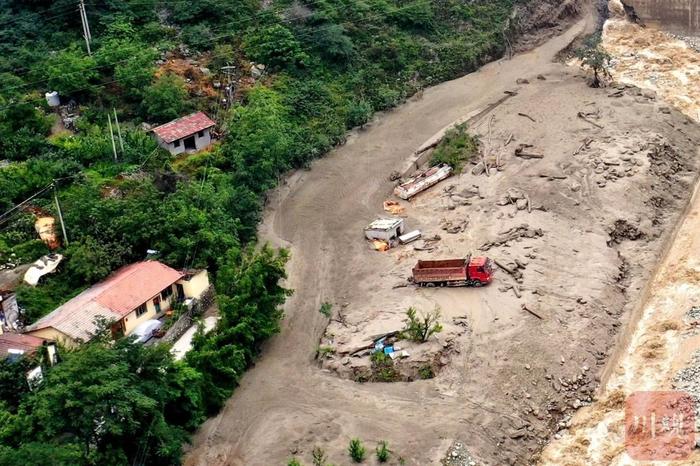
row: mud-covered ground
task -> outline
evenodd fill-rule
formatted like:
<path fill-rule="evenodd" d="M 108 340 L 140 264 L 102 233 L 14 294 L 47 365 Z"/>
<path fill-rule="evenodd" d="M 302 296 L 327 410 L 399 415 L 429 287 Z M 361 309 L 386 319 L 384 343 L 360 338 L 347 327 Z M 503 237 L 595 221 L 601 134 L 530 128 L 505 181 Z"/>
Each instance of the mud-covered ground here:
<path fill-rule="evenodd" d="M 344 265 L 363 275 L 353 279 L 357 291 L 335 302 L 336 311 L 320 345 L 333 350 L 321 354 L 322 366 L 354 380 L 383 379 L 384 373 L 372 373 L 369 351 L 361 351 L 375 336 L 401 329 L 409 305 L 426 311 L 438 306 L 442 311 L 443 331 L 424 345 L 401 340 L 397 344 L 411 355 L 394 362 L 398 380 L 421 378 L 420 369 L 429 364 L 438 375 L 435 385 L 461 388 L 471 398 L 481 397 L 486 386 L 489 399 L 515 413 L 522 423 L 505 421 L 493 432 L 505 449 L 521 443 L 539 443 L 563 416 L 588 403 L 626 311 L 635 305 L 672 227 L 690 196 L 700 160 L 695 152 L 700 132 L 687 118 L 639 89 L 622 86 L 596 90 L 588 88 L 575 69 L 563 69 L 516 87 L 518 94 L 474 123 L 491 166 L 500 163 L 500 169 L 491 168 L 490 175 L 475 175 L 472 166 L 409 202 L 401 202 L 409 229 L 419 228 L 425 237 L 442 239 L 401 246 L 383 253 L 367 249 Z M 468 289 L 402 287 L 417 259 L 464 257 L 470 253 L 487 255 L 517 273 L 497 270 L 495 282 L 486 288 Z M 522 159 L 513 154 L 519 144 L 532 144 L 528 151 L 544 155 L 543 159 Z M 378 267 L 362 267 L 370 262 L 380 262 Z M 541 319 L 522 308 L 533 310 Z M 577 116 L 581 111 L 589 121 Z"/>
<path fill-rule="evenodd" d="M 307 172 L 297 172 L 277 193 L 261 229 L 262 237 L 290 248 L 289 285 L 297 291 L 285 306 L 287 316 L 281 334 L 270 342 L 258 364 L 246 376 L 223 411 L 205 424 L 195 438 L 187 464 L 276 465 L 295 455 L 308 463 L 314 445 L 323 447 L 332 463 L 346 464 L 348 439 L 362 437 L 371 451 L 378 440 L 389 440 L 395 463 L 400 455 L 410 465 L 437 465 L 448 451 L 449 464 L 528 464 L 568 412 L 588 402 L 625 316 L 638 300 L 668 236 L 688 200 L 698 166 L 696 151 L 700 130 L 683 115 L 634 88 L 590 89 L 579 70 L 551 62 L 585 27 L 580 25 L 525 55 L 491 64 L 473 75 L 426 90 L 423 97 L 381 117 Z M 403 167 L 412 152 L 447 124 L 483 109 L 501 98 L 508 89 L 519 93 L 471 124 L 486 145 L 489 165 L 500 164 L 489 176 L 467 173 L 449 179 L 404 206 L 408 226 L 442 238 L 417 252 L 412 245 L 382 253 L 372 251 L 363 239 L 362 228 L 379 214 L 393 187 L 388 174 Z M 424 347 L 411 347 L 403 364 L 421 363 L 421 353 L 437 367 L 433 379 L 391 383 L 355 383 L 353 366 L 367 364 L 367 356 L 351 357 L 342 353 L 373 334 L 399 327 L 410 304 L 426 310 L 441 306 L 445 329 Z M 520 282 L 501 269 L 490 287 L 475 289 L 402 287 L 416 258 L 462 257 L 471 251 L 493 256 L 510 268 L 519 263 Z M 524 159 L 513 156 L 518 144 L 531 144 L 544 158 Z M 503 202 L 510 189 L 511 198 L 528 195 L 531 212 Z M 320 363 L 315 359 L 321 335 L 334 350 Z M 323 302 L 333 303 L 332 323 L 318 311 Z M 523 310 L 524 305 L 542 318 Z"/>

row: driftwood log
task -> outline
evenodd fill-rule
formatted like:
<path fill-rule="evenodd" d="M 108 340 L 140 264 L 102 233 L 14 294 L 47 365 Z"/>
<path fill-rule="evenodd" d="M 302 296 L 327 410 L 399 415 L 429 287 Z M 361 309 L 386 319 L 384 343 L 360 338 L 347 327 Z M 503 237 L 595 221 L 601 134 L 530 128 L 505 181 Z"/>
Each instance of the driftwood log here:
<path fill-rule="evenodd" d="M 519 144 L 514 151 L 514 155 L 521 158 L 528 159 L 543 159 L 545 155 L 532 151 L 527 150 L 534 147 L 534 146 L 530 144 Z"/>

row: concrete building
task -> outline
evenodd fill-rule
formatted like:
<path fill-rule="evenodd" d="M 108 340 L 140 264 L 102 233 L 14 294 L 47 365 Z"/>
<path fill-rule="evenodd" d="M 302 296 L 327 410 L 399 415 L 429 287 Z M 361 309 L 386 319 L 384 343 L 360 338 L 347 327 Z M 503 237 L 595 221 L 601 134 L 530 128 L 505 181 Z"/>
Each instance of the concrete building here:
<path fill-rule="evenodd" d="M 216 124 L 207 115 L 202 112 L 197 112 L 172 121 L 157 127 L 152 130 L 160 146 L 164 148 L 174 155 L 182 153 L 187 151 L 194 152 L 204 149 L 211 144 L 211 139 L 210 130 Z"/>
<path fill-rule="evenodd" d="M 160 317 L 170 310 L 174 302 L 199 297 L 210 287 L 206 270 L 186 272 L 178 271 L 156 261 L 145 261 L 123 267 L 106 279 L 81 293 L 35 323 L 27 327 L 26 334 L 59 342 L 70 347 L 75 346 L 90 339 L 98 329 L 97 321 L 101 318 L 110 323 L 113 336 L 118 337 L 129 334 L 142 322 Z"/>
<path fill-rule="evenodd" d="M 404 220 L 400 218 L 382 218 L 374 221 L 368 226 L 364 230 L 366 238 L 370 240 L 378 240 L 388 242 L 395 240 L 405 232 Z"/>

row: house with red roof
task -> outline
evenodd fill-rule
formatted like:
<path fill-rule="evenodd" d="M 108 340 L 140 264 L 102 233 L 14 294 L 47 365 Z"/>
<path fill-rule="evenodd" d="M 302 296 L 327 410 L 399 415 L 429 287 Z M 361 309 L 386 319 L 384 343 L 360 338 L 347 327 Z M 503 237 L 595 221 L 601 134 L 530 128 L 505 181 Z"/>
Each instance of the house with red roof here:
<path fill-rule="evenodd" d="M 210 131 L 216 124 L 204 112 L 197 112 L 177 119 L 152 129 L 153 132 L 159 145 L 167 150 L 174 155 L 188 151 L 195 152 L 205 148 L 211 144 L 211 136 Z"/>
<path fill-rule="evenodd" d="M 116 337 L 130 334 L 140 323 L 163 316 L 178 301 L 183 301 L 189 298 L 198 298 L 210 287 L 206 270 L 184 272 L 176 270 L 157 261 L 149 260 L 128 265 L 118 270 L 104 280 L 92 286 L 25 329 L 25 334 L 62 343 L 67 346 L 72 347 L 91 339 L 98 329 L 100 319 L 111 324 L 112 334 Z"/>

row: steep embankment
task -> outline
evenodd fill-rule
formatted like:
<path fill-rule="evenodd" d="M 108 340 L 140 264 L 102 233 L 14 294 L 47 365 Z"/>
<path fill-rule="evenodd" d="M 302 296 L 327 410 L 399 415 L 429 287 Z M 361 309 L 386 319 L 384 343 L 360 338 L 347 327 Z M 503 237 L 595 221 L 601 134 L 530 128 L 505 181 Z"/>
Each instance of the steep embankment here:
<path fill-rule="evenodd" d="M 594 465 L 628 465 L 632 460 L 625 448 L 625 401 L 634 392 L 656 390 L 686 390 L 698 401 L 700 394 L 697 390 L 697 352 L 700 347 L 697 331 L 697 314 L 690 310 L 700 300 L 700 283 L 698 276 L 700 257 L 696 236 L 700 211 L 700 198 L 696 195 L 686 215 L 647 289 L 644 300 L 632 316 L 632 321 L 623 334 L 616 354 L 606 369 L 602 393 L 595 403 L 581 410 L 543 453 L 541 464 Z M 697 92 L 700 82 L 700 55 L 685 43 L 651 27 L 644 28 L 625 21 L 618 7 L 618 16 L 607 22 L 602 43 L 613 57 L 612 73 L 616 80 L 642 87 L 639 98 L 655 97 L 667 103 L 661 112 L 670 112 L 669 106 L 676 107 L 696 122 L 700 121 L 700 96 Z M 669 124 L 671 130 L 684 138 L 697 127 L 686 121 L 683 125 Z M 696 451 L 694 455 L 675 464 L 697 464 L 700 459 Z M 682 370 L 685 365 L 690 365 L 690 370 Z"/>

